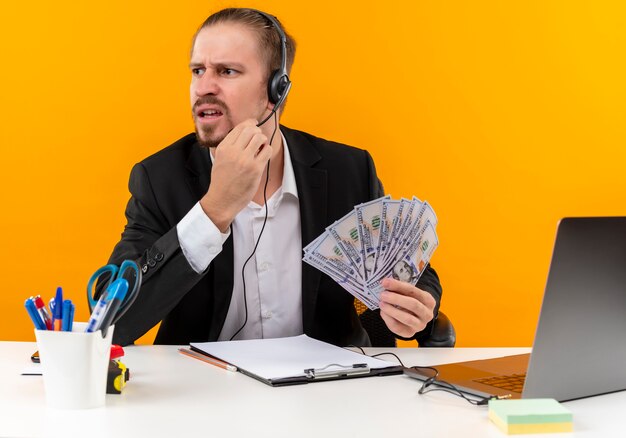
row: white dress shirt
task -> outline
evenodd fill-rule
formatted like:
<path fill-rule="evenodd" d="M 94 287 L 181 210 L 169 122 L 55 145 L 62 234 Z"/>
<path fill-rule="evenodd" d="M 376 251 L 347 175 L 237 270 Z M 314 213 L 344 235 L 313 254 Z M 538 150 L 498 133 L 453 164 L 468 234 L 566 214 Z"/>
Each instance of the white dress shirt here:
<path fill-rule="evenodd" d="M 301 259 L 302 253 L 299 204 L 296 183 L 287 143 L 283 135 L 284 164 L 282 186 L 267 200 L 268 214 L 267 221 L 254 256 L 246 265 L 245 278 L 248 318 L 247 323 L 235 339 L 275 338 L 302 334 Z M 231 225 L 234 251 L 234 278 L 232 296 L 226 319 L 218 340 L 230 340 L 233 335 L 244 324 L 245 314 L 242 273 L 244 263 L 252 253 L 262 228 L 265 215 L 265 207 L 251 201 L 235 218 Z M 222 245 L 231 232 L 221 233 L 197 203 L 177 225 L 177 233 L 183 253 L 194 270 L 199 273 L 204 271 L 222 249 Z"/>

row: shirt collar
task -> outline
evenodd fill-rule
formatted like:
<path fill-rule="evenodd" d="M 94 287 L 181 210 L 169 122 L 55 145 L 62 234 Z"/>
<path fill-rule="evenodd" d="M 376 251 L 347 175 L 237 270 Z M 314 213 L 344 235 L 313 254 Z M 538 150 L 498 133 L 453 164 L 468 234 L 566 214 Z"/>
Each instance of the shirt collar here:
<path fill-rule="evenodd" d="M 290 157 L 289 148 L 285 137 L 281 131 L 280 133 L 282 138 L 284 155 L 283 161 L 284 161 L 283 175 L 282 188 L 283 194 L 290 194 L 296 198 L 298 198 L 298 194 L 293 166 Z"/>

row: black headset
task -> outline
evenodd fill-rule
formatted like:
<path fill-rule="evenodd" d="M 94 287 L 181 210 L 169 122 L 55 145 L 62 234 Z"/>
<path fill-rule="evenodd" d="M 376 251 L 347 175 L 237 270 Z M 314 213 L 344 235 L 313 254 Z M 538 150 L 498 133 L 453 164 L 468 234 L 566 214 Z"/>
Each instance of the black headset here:
<path fill-rule="evenodd" d="M 281 64 L 279 69 L 273 71 L 270 76 L 268 83 L 268 99 L 274 106 L 270 114 L 256 126 L 260 126 L 267 122 L 271 116 L 275 114 L 276 112 L 284 102 L 291 88 L 292 83 L 288 76 L 287 65 L 287 40 L 286 35 L 278 21 L 275 17 L 258 10 L 254 10 L 269 21 L 273 26 L 279 35 L 281 47 Z"/>

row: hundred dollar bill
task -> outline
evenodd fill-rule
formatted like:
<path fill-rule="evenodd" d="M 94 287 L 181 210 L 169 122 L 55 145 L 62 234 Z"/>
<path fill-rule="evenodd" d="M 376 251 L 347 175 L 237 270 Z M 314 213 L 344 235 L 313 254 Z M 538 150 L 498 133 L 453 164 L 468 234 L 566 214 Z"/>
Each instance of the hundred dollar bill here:
<path fill-rule="evenodd" d="M 380 273 L 381 266 L 384 267 L 396 256 L 397 248 L 396 248 L 400 233 L 408 211 L 413 203 L 410 200 L 402 198 L 400 201 L 397 213 L 392 222 L 392 226 L 388 238 L 387 249 L 381 259 L 377 260 L 377 267 Z"/>
<path fill-rule="evenodd" d="M 362 277 L 366 280 L 373 275 L 375 271 L 375 267 L 377 248 L 381 227 L 382 204 L 383 200 L 389 200 L 392 198 L 388 195 L 366 203 L 355 206 L 355 211 L 359 235 L 359 239 L 361 243 L 361 271 Z"/>
<path fill-rule="evenodd" d="M 357 272 L 360 278 L 363 279 L 360 267 L 362 261 L 360 253 L 360 243 L 357 220 L 353 209 L 352 211 L 347 214 L 330 226 L 326 228 L 326 231 L 334 238 L 342 252 L 346 255 L 350 262 Z"/>
<path fill-rule="evenodd" d="M 414 284 L 418 281 L 439 243 L 435 230 L 437 222 L 437 216 L 428 202 L 422 202 L 418 198 L 394 200 L 388 196 L 358 205 L 350 212 L 327 228 L 324 232 L 304 248 L 303 260 L 327 275 L 371 309 L 379 308 L 381 290 L 380 281 L 386 277 L 392 277 Z"/>
<path fill-rule="evenodd" d="M 370 295 L 368 291 L 364 289 L 364 285 L 355 283 L 353 279 L 349 276 L 334 270 L 331 266 L 325 265 L 321 262 L 315 259 L 305 258 L 304 261 L 309 264 L 318 269 L 323 273 L 327 275 L 348 292 L 358 299 L 368 307 L 373 310 L 378 307 L 378 302 L 374 300 L 374 297 Z"/>
<path fill-rule="evenodd" d="M 381 214 L 381 228 L 379 237 L 379 241 L 377 244 L 377 253 L 375 261 L 375 265 L 378 267 L 388 251 L 390 236 L 394 226 L 394 224 L 397 220 L 398 212 L 400 208 L 400 201 L 396 200 L 383 200 Z"/>
<path fill-rule="evenodd" d="M 305 254 L 310 251 L 310 249 L 318 245 L 319 241 L 324 238 L 324 234 L 327 232 L 325 232 L 323 233 L 311 242 L 305 247 L 304 246 L 303 251 Z"/>
<path fill-rule="evenodd" d="M 369 308 L 373 310 L 378 308 L 378 303 L 364 287 L 361 283 L 355 283 L 353 279 L 349 276 L 334 270 L 331 266 L 325 265 L 318 260 L 310 258 L 305 258 L 304 261 L 320 270 L 322 272 L 330 277 L 349 293 L 361 301 Z"/>
<path fill-rule="evenodd" d="M 355 282 L 360 283 L 361 280 L 356 270 L 352 265 L 333 237 L 328 232 L 324 232 L 318 239 L 316 239 L 306 252 L 304 261 L 315 260 L 334 269 L 336 271 L 344 275 L 351 277 Z"/>
<path fill-rule="evenodd" d="M 380 294 L 384 289 L 380 283 L 382 278 L 391 277 L 415 285 L 418 281 L 431 258 L 433 253 L 438 246 L 439 242 L 434 227 L 430 222 L 426 222 L 418 237 L 409 247 L 406 253 L 400 256 L 395 259 L 390 271 L 380 279 L 373 280 L 367 284 L 368 291 L 380 301 Z"/>
<path fill-rule="evenodd" d="M 401 199 L 398 212 L 399 216 L 395 226 L 389 237 L 389 245 L 384 257 L 377 262 L 377 267 L 382 267 L 391 259 L 393 259 L 397 251 L 401 241 L 409 226 L 413 224 L 413 222 L 421 205 L 421 202 L 415 198 L 413 200 Z M 415 211 L 415 217 L 413 215 Z"/>
<path fill-rule="evenodd" d="M 324 232 L 320 237 L 316 239 L 308 247 L 303 260 L 330 276 L 353 295 L 356 296 L 370 308 L 376 304 L 372 302 L 372 298 L 364 288 L 364 284 L 349 260 L 341 250 L 333 237 L 328 232 Z"/>
<path fill-rule="evenodd" d="M 437 218 L 435 212 L 427 201 L 424 201 L 419 208 L 411 226 L 405 230 L 405 235 L 400 238 L 398 242 L 398 246 L 393 249 L 392 256 L 388 258 L 383 264 L 379 265 L 379 270 L 376 275 L 383 274 L 389 270 L 398 254 L 403 254 L 408 250 L 408 246 L 417 239 L 420 238 L 420 234 L 424 229 L 426 222 L 430 222 L 434 229 L 437 223 Z"/>

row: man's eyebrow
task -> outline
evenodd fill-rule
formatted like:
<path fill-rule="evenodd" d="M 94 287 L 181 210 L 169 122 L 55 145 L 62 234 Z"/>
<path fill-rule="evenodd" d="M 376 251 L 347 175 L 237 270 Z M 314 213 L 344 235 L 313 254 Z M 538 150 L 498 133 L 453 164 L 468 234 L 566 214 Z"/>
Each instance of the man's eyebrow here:
<path fill-rule="evenodd" d="M 221 61 L 214 63 L 210 63 L 210 66 L 214 68 L 231 68 L 239 70 L 244 70 L 244 65 L 236 62 Z M 188 65 L 190 69 L 199 68 L 204 68 L 206 64 L 199 62 L 192 62 Z"/>

